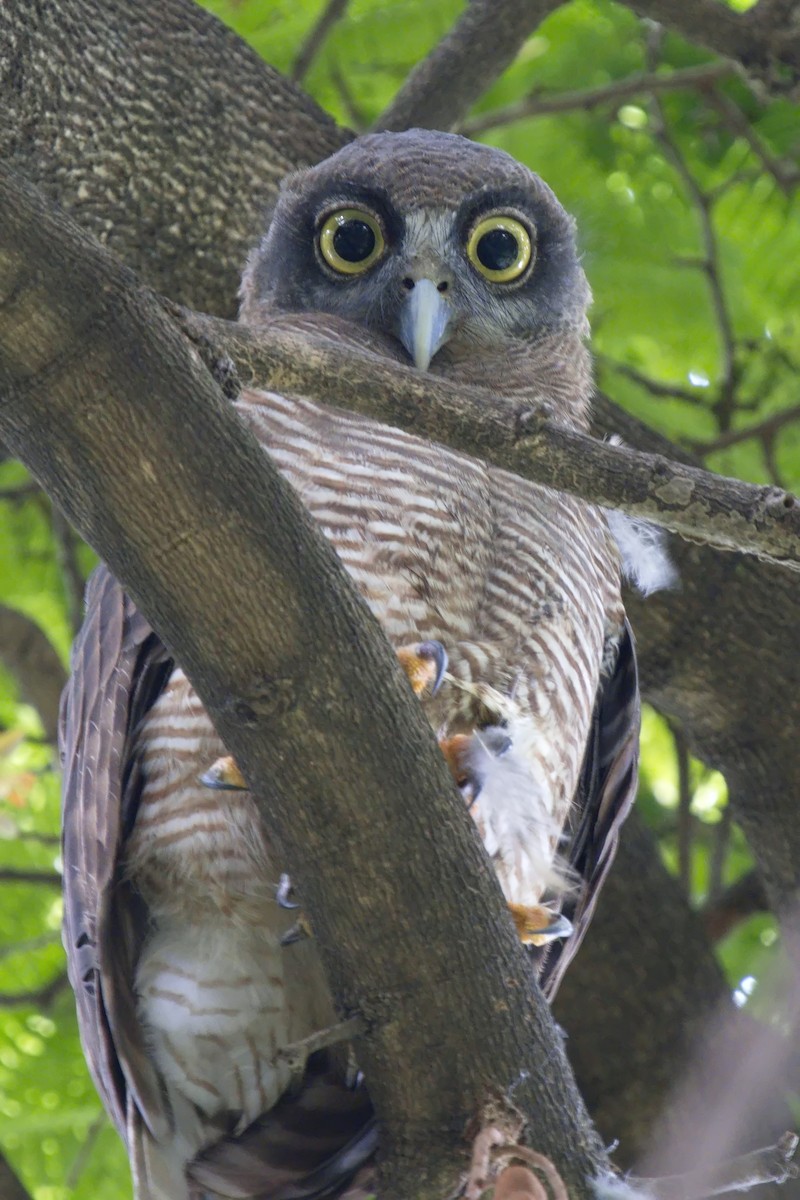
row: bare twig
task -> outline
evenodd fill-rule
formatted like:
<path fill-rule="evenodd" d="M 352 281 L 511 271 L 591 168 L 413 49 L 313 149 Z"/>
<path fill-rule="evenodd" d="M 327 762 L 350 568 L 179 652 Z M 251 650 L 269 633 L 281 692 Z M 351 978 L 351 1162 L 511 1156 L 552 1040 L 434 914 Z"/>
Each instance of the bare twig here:
<path fill-rule="evenodd" d="M 799 1140 L 796 1134 L 787 1131 L 775 1145 L 756 1150 L 706 1169 L 658 1178 L 629 1178 L 628 1182 L 655 1200 L 700 1200 L 729 1191 L 744 1191 L 763 1183 L 781 1183 L 797 1178 L 800 1173 L 793 1161 Z"/>
<path fill-rule="evenodd" d="M 52 930 L 34 938 L 30 938 L 25 941 L 0 947 L 0 961 L 18 954 L 29 954 L 59 942 L 62 938 L 58 930 Z"/>
<path fill-rule="evenodd" d="M 691 874 L 692 824 L 691 802 L 692 798 L 690 775 L 690 759 L 687 739 L 680 728 L 673 727 L 672 732 L 675 750 L 678 776 L 678 820 L 677 829 L 678 851 L 678 875 L 687 900 L 691 898 L 692 883 Z"/>
<path fill-rule="evenodd" d="M 562 0 L 471 0 L 466 10 L 451 31 L 414 70 L 376 124 L 378 129 L 401 130 L 413 127 L 450 129 L 463 120 L 472 104 L 482 95 L 510 64 L 526 39 L 549 13 L 560 6 Z"/>
<path fill-rule="evenodd" d="M 293 82 L 300 83 L 305 77 L 313 61 L 334 25 L 344 16 L 349 0 L 328 0 L 308 36 L 301 46 L 293 64 L 290 76 Z"/>
<path fill-rule="evenodd" d="M 706 277 L 719 337 L 720 353 L 719 393 L 712 407 L 722 432 L 728 430 L 736 407 L 736 387 L 738 380 L 735 356 L 735 339 L 730 315 L 722 284 L 717 240 L 711 216 L 711 202 L 697 183 L 668 127 L 660 98 L 653 93 L 651 104 L 654 136 L 659 143 L 667 160 L 671 162 L 698 214 L 703 252 L 702 258 L 695 264 L 702 269 Z"/>
<path fill-rule="evenodd" d="M 108 1121 L 106 1114 L 102 1109 L 89 1126 L 85 1137 L 75 1156 L 65 1179 L 65 1187 L 71 1191 L 76 1187 L 91 1155 L 93 1149 L 99 1135 Z"/>
<path fill-rule="evenodd" d="M 368 121 L 367 116 L 357 102 L 349 83 L 339 63 L 334 60 L 329 63 L 329 71 L 331 79 L 338 93 L 350 124 L 356 133 L 360 133 L 367 129 Z"/>
<path fill-rule="evenodd" d="M 12 840 L 17 840 L 23 842 L 28 842 L 50 847 L 56 847 L 60 846 L 60 837 L 55 834 L 47 834 L 32 830 L 27 830 L 17 829 Z"/>
<path fill-rule="evenodd" d="M 21 1006 L 48 1009 L 59 994 L 68 988 L 69 982 L 66 970 L 56 976 L 48 983 L 37 989 L 16 993 L 0 993 L 0 1009 L 7 1009 Z"/>
<path fill-rule="evenodd" d="M 41 494 L 41 486 L 35 481 L 29 481 L 18 485 L 0 489 L 0 501 L 4 501 L 12 503 L 17 503 L 32 496 Z"/>
<path fill-rule="evenodd" d="M 60 888 L 62 883 L 61 876 L 55 872 L 49 872 L 11 868 L 1 868 L 0 873 L 0 883 L 34 885 L 40 884 Z"/>
<path fill-rule="evenodd" d="M 770 415 L 753 425 L 739 429 L 730 429 L 711 440 L 705 441 L 685 440 L 686 444 L 697 454 L 703 456 L 722 450 L 754 438 L 762 438 L 775 433 L 787 425 L 800 420 L 800 403 Z"/>
<path fill-rule="evenodd" d="M 690 405 L 706 407 L 706 396 L 677 385 L 666 384 L 643 374 L 630 366 L 595 352 L 595 359 L 602 369 L 612 371 L 629 379 L 645 389 L 653 395 L 662 398 L 678 399 Z"/>
<path fill-rule="evenodd" d="M 66 674 L 56 651 L 40 627 L 26 615 L 0 604 L 0 659 L 16 680 L 22 698 L 36 709 L 41 720 L 48 741 L 55 741 L 61 692 L 66 680 Z"/>
<path fill-rule="evenodd" d="M 715 943 L 721 941 L 730 931 L 755 914 L 769 911 L 769 906 L 762 880 L 757 870 L 751 870 L 724 890 L 708 903 L 702 911 L 702 917 L 710 940 Z"/>
<path fill-rule="evenodd" d="M 706 99 L 719 113 L 724 123 L 735 137 L 743 139 L 764 168 L 773 178 L 784 194 L 789 195 L 798 181 L 797 169 L 792 165 L 783 163 L 773 155 L 761 139 L 736 103 L 718 88 L 712 87 L 706 91 Z"/>
<path fill-rule="evenodd" d="M 709 869 L 708 902 L 713 903 L 721 894 L 723 890 L 724 871 L 730 845 L 732 825 L 732 808 L 728 802 L 722 810 L 720 820 L 714 830 L 714 836 L 710 854 Z"/>
<path fill-rule="evenodd" d="M 460 125 L 460 132 L 469 136 L 475 136 L 488 130 L 513 123 L 520 120 L 577 110 L 588 110 L 607 103 L 615 103 L 631 96 L 662 91 L 708 88 L 714 83 L 732 74 L 735 68 L 729 62 L 714 62 L 698 66 L 665 72 L 643 72 L 597 87 L 552 94 L 534 93 L 519 102 L 467 119 Z"/>

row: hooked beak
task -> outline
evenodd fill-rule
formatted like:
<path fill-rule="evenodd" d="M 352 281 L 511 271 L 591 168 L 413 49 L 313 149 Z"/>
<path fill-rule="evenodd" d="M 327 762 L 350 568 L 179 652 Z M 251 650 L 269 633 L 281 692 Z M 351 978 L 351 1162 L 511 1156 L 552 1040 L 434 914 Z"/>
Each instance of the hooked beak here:
<path fill-rule="evenodd" d="M 400 338 L 418 370 L 427 370 L 431 360 L 448 337 L 448 328 L 452 314 L 450 306 L 431 279 L 423 279 L 416 281 L 408 296 L 400 319 Z"/>

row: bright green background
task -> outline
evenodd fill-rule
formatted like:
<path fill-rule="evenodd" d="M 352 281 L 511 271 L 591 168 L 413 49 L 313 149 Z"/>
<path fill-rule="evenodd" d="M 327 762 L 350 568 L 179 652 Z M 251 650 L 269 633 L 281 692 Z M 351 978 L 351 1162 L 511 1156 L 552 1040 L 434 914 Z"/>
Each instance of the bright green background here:
<path fill-rule="evenodd" d="M 711 408 L 720 371 L 720 343 L 705 274 L 685 261 L 701 253 L 699 213 L 654 131 L 650 100 L 644 95 L 592 109 L 511 124 L 484 136 L 536 168 L 579 220 L 585 263 L 594 291 L 594 346 L 603 357 L 599 382 L 621 403 L 680 443 L 713 442 L 719 431 Z M 718 269 L 735 336 L 744 410 L 734 413 L 733 428 L 746 428 L 798 402 L 797 369 L 800 359 L 800 226 L 797 194 L 787 197 L 745 141 L 734 136 L 700 94 L 673 90 L 662 95 L 667 125 L 682 160 L 705 194 L 713 193 L 712 220 L 718 246 Z M 0 1142 L 37 1200 L 129 1196 L 127 1164 L 115 1134 L 104 1120 L 81 1058 L 69 991 L 62 991 L 45 1013 L 29 1006 L 0 1007 Z M 449 27 L 462 7 L 451 0 L 354 0 L 313 65 L 305 84 L 315 98 L 345 124 L 370 125 L 413 66 Z M 573 0 L 547 21 L 476 110 L 487 113 L 535 90 L 557 93 L 601 85 L 646 69 L 643 29 L 627 9 L 601 1 Z M 10 679 L 0 672 L 0 867 L 57 869 L 58 785 L 52 750 L 42 743 L 35 713 L 18 702 Z M 23 610 L 42 624 L 66 661 L 70 633 L 64 584 L 56 561 L 48 502 L 35 496 L 0 503 L 0 601 Z M 57 888 L 0 884 L 0 994 L 36 989 L 63 971 Z M 214 0 L 208 6 L 238 30 L 268 61 L 287 71 L 322 6 L 319 0 Z M 737 998 L 764 1019 L 776 1021 L 781 989 L 780 945 L 771 917 L 751 919 L 719 948 Z M 667 863 L 676 866 L 677 773 L 673 737 L 659 717 L 645 715 L 641 807 L 659 836 Z M 757 438 L 707 456 L 709 467 L 752 480 L 800 484 L 800 433 L 796 422 L 780 430 L 768 454 Z M 708 863 L 727 796 L 722 778 L 692 764 L 694 828 L 691 900 L 701 906 L 708 883 Z M 735 79 L 723 85 L 771 156 L 799 159 L 800 121 L 797 110 L 781 100 L 764 107 Z M 662 50 L 663 70 L 703 63 L 704 55 L 669 36 Z M 680 399 L 661 399 L 614 368 L 616 362 L 687 393 Z M 733 879 L 751 862 L 740 835 L 734 830 L 724 878 Z M 21 466 L 0 465 L 0 491 L 15 487 L 27 479 Z M 81 550 L 84 571 L 92 556 Z"/>

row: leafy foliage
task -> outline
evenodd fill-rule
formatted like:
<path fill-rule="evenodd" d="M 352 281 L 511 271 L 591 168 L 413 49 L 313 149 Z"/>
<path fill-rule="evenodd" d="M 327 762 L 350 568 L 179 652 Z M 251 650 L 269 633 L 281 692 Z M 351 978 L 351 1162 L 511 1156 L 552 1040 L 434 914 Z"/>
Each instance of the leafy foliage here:
<path fill-rule="evenodd" d="M 594 322 L 600 385 L 638 416 L 704 457 L 708 467 L 751 480 L 800 484 L 800 426 L 796 381 L 800 357 L 800 297 L 795 278 L 800 252 L 800 115 L 786 102 L 763 103 L 733 74 L 702 88 L 663 88 L 655 100 L 646 88 L 591 105 L 578 95 L 567 111 L 506 122 L 506 106 L 614 85 L 636 73 L 670 74 L 706 64 L 708 57 L 674 37 L 657 39 L 627 9 L 604 0 L 574 0 L 553 12 L 469 118 L 488 125 L 481 136 L 535 167 L 577 217 L 595 301 Z M 0 669 L 0 1142 L 37 1200 L 129 1195 L 128 1171 L 120 1144 L 104 1117 L 82 1060 L 59 940 L 60 902 L 53 883 L 7 882 L 7 871 L 58 871 L 58 783 L 53 748 L 43 744 L 36 714 L 19 699 L 12 676 Z M 456 0 L 353 0 L 316 55 L 304 85 L 344 125 L 369 128 L 411 70 L 453 23 L 462 7 Z M 663 720 L 648 712 L 644 724 L 641 810 L 658 835 L 667 864 L 678 871 L 681 838 L 689 837 L 687 892 L 696 907 L 752 865 L 742 835 L 725 819 L 726 793 L 723 779 L 693 761 L 681 796 L 675 739 Z M 70 577 L 48 503 L 16 463 L 0 463 L 0 601 L 34 618 L 65 660 L 71 635 Z M 319 0 L 210 0 L 206 4 L 277 68 L 289 72 L 322 7 Z M 777 931 L 772 917 L 762 914 L 735 928 L 718 950 L 736 996 L 763 1019 L 774 1020 L 781 973 Z M 82 547 L 76 566 L 85 575 L 93 557 Z M 46 1004 L 39 994 L 56 981 Z M 20 992 L 29 1002 L 9 1003 Z"/>

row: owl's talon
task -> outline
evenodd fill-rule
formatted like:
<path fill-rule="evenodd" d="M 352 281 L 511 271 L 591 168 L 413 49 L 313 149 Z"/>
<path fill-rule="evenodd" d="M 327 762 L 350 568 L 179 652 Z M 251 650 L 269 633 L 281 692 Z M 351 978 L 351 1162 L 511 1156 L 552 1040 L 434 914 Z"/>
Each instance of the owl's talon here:
<path fill-rule="evenodd" d="M 415 644 L 400 647 L 397 651 L 397 657 L 407 676 L 414 692 L 418 697 L 426 693 L 432 696 L 438 691 L 448 665 L 448 656 L 443 644 L 436 640 L 428 640 Z"/>
<path fill-rule="evenodd" d="M 280 945 L 286 947 L 293 945 L 302 941 L 313 937 L 313 932 L 308 918 L 302 913 L 292 926 L 284 933 L 280 939 Z"/>
<path fill-rule="evenodd" d="M 540 947 L 546 945 L 555 940 L 568 937 L 573 931 L 573 925 L 563 914 L 554 913 L 544 906 L 537 905 L 527 906 L 509 903 L 508 907 L 522 944 Z"/>
<path fill-rule="evenodd" d="M 248 791 L 248 786 L 233 756 L 224 756 L 217 759 L 205 773 L 200 776 L 200 783 L 209 788 L 218 790 Z"/>
<path fill-rule="evenodd" d="M 294 889 L 290 876 L 284 872 L 280 877 L 279 883 L 276 889 L 276 901 L 280 907 L 286 910 L 295 910 L 300 908 L 300 904 L 289 899 L 290 896 Z"/>

